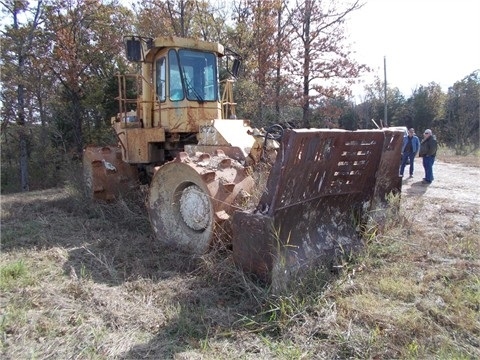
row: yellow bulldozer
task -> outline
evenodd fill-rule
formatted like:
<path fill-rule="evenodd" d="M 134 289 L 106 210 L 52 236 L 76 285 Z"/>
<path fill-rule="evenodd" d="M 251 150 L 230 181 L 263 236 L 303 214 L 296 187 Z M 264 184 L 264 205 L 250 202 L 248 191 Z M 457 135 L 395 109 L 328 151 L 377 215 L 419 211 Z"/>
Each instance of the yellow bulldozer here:
<path fill-rule="evenodd" d="M 232 94 L 232 84 L 240 65 L 241 57 L 219 44 L 192 39 L 171 37 L 146 38 L 128 35 L 124 40 L 128 59 L 139 64 L 140 74 L 118 75 L 119 93 L 119 114 L 111 121 L 119 144 L 105 147 L 88 146 L 84 151 L 83 163 L 86 186 L 94 199 L 113 201 L 124 191 L 138 186 L 139 178 L 149 184 L 147 208 L 151 224 L 158 241 L 198 254 L 207 252 L 218 237 L 220 231 L 228 233 L 236 264 L 246 272 L 270 283 L 276 268 L 291 272 L 313 263 L 331 263 L 338 254 L 361 246 L 360 230 L 370 211 L 387 206 L 387 194 L 401 192 L 401 180 L 398 175 L 403 131 L 394 129 L 382 129 L 349 131 L 337 129 L 295 129 L 274 125 L 266 129 L 254 129 L 247 120 L 237 119 Z M 232 78 L 224 82 L 222 92 L 219 80 L 219 60 L 224 58 Z M 128 83 L 136 86 L 135 97 L 129 98 Z"/>

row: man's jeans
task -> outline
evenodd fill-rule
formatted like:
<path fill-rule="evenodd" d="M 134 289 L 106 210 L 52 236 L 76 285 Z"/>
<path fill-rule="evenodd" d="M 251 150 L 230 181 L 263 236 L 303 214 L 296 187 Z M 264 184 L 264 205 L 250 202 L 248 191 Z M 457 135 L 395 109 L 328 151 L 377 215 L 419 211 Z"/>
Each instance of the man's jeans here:
<path fill-rule="evenodd" d="M 433 166 L 435 159 L 435 157 L 433 156 L 424 156 L 423 159 L 423 166 L 425 170 L 425 181 L 429 182 L 430 183 L 434 180 L 433 173 Z"/>
<path fill-rule="evenodd" d="M 414 165 L 415 153 L 403 153 L 402 158 L 401 166 L 400 171 L 400 175 L 403 176 L 405 167 L 407 163 L 408 159 L 410 165 L 409 172 L 410 176 L 413 176 L 414 169 Z"/>

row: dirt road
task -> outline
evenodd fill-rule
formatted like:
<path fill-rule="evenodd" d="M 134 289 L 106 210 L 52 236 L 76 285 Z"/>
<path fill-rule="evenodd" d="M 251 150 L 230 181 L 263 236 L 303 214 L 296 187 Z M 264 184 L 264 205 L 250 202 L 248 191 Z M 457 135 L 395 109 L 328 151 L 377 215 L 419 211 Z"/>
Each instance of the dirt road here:
<path fill-rule="evenodd" d="M 468 166 L 456 163 L 449 163 L 437 160 L 433 166 L 434 180 L 430 185 L 421 184 L 424 176 L 424 171 L 421 158 L 416 158 L 414 165 L 414 177 L 410 179 L 405 175 L 402 184 L 402 203 L 405 209 L 417 212 L 414 217 L 415 221 L 424 222 L 428 226 L 438 230 L 445 227 L 458 227 L 462 228 L 480 223 L 480 163 L 475 166 Z M 404 172 L 408 175 L 408 164 Z"/>
<path fill-rule="evenodd" d="M 415 195 L 420 196 L 425 194 L 430 197 L 449 200 L 457 202 L 465 202 L 473 205 L 480 206 L 480 167 L 474 167 L 436 161 L 433 168 L 434 176 L 434 180 L 432 184 L 427 186 L 421 183 L 424 176 L 424 171 L 421 158 L 416 158 L 414 165 L 414 178 L 410 179 L 405 175 L 402 186 L 402 192 L 408 196 Z M 408 164 L 404 172 L 408 174 Z"/>

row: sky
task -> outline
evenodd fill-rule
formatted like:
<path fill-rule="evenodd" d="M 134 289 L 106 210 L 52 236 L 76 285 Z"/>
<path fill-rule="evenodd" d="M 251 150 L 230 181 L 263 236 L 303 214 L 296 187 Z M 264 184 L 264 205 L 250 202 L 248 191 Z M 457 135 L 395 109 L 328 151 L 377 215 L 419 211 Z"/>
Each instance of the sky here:
<path fill-rule="evenodd" d="M 426 86 L 431 82 L 439 83 L 445 92 L 455 83 L 480 68 L 480 0 L 363 0 L 366 4 L 360 9 L 352 12 L 346 27 L 354 59 L 371 67 L 374 71 L 361 79 L 367 84 L 372 84 L 375 75 L 384 80 L 384 61 L 386 64 L 386 77 L 388 87 L 397 87 L 405 97 L 409 97 L 415 89 L 421 85 Z M 362 98 L 364 84 L 352 88 L 356 97 Z"/>

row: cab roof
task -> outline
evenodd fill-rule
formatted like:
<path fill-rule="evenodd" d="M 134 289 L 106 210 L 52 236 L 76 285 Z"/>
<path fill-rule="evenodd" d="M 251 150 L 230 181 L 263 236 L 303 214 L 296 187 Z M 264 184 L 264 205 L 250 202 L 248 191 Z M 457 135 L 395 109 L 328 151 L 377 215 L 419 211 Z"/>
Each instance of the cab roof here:
<path fill-rule="evenodd" d="M 224 46 L 218 43 L 213 42 L 209 42 L 196 39 L 186 38 L 182 38 L 174 36 L 162 36 L 154 39 L 150 48 L 145 57 L 147 61 L 151 61 L 155 55 L 158 51 L 164 48 L 184 48 L 203 51 L 212 52 L 216 53 L 221 58 L 224 54 Z"/>

